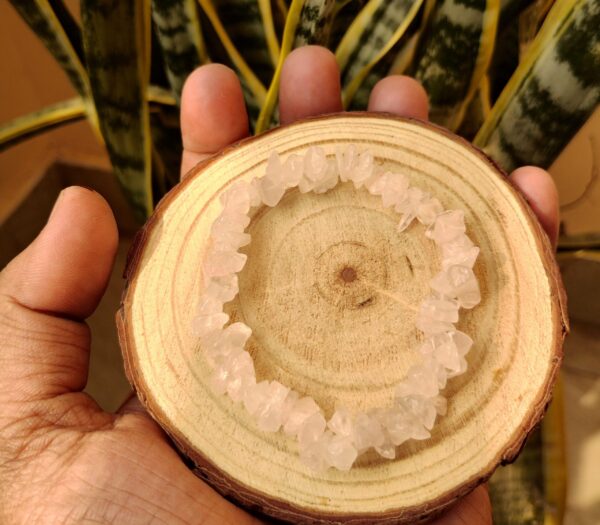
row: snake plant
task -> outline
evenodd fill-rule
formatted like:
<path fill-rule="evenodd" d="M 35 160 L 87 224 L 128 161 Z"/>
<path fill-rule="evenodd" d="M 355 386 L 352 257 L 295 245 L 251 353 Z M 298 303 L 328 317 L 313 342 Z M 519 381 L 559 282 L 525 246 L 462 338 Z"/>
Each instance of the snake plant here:
<path fill-rule="evenodd" d="M 432 120 L 472 140 L 508 170 L 525 163 L 548 167 L 600 102 L 600 0 L 130 0 L 81 0 L 81 22 L 77 22 L 61 0 L 10 0 L 17 11 L 61 65 L 79 96 L 0 125 L 0 149 L 43 130 L 86 117 L 109 153 L 115 174 L 140 218 L 149 215 L 155 203 L 177 180 L 180 144 L 177 109 L 184 80 L 195 67 L 211 61 L 225 62 L 239 73 L 254 133 L 277 125 L 277 91 L 283 60 L 294 48 L 311 43 L 331 47 L 340 66 L 344 107 L 364 110 L 371 86 L 388 73 L 410 73 L 422 82 L 430 97 Z"/>

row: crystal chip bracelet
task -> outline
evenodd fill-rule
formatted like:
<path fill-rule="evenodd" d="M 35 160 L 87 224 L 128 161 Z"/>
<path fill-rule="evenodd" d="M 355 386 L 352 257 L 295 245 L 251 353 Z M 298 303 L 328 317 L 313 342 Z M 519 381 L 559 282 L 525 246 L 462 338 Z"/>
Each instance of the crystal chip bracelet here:
<path fill-rule="evenodd" d="M 372 448 L 384 458 L 394 459 L 397 447 L 406 441 L 427 439 L 438 415 L 445 415 L 446 400 L 440 393 L 448 379 L 464 373 L 467 367 L 465 356 L 474 342 L 469 336 L 455 328 L 459 315 L 459 308 L 471 309 L 480 302 L 479 285 L 472 269 L 479 251 L 466 234 L 463 211 L 444 210 L 439 200 L 409 183 L 406 175 L 382 170 L 368 151 L 361 152 L 352 144 L 329 158 L 320 147 L 310 147 L 304 156 L 292 154 L 283 162 L 275 152 L 268 159 L 265 176 L 253 180 L 236 182 L 221 198 L 222 211 L 211 227 L 209 248 L 203 262 L 205 285 L 193 323 L 193 328 L 213 372 L 211 380 L 215 391 L 243 404 L 261 431 L 276 432 L 281 429 L 298 440 L 300 458 L 313 469 L 318 470 L 334 467 L 340 470 L 349 470 L 359 455 Z M 415 326 L 423 333 L 424 340 L 417 349 L 422 359 L 410 368 L 405 378 L 397 385 L 392 406 L 372 409 L 367 412 L 352 413 L 344 409 L 337 409 L 328 421 L 313 398 L 299 393 L 276 381 L 263 380 L 257 383 L 252 357 L 244 348 L 251 333 L 250 327 L 240 321 L 230 324 L 222 306 L 238 294 L 238 273 L 244 267 L 247 257 L 238 250 L 252 240 L 245 230 L 250 221 L 250 209 L 261 205 L 276 206 L 288 189 L 298 187 L 300 192 L 325 193 L 341 182 L 353 182 L 357 190 L 364 187 L 371 194 L 380 196 L 384 207 L 392 207 L 402 215 L 397 229 L 402 232 L 416 219 L 427 227 L 425 235 L 436 243 L 441 253 L 441 270 L 430 282 L 431 293 L 423 299 L 418 309 Z"/>

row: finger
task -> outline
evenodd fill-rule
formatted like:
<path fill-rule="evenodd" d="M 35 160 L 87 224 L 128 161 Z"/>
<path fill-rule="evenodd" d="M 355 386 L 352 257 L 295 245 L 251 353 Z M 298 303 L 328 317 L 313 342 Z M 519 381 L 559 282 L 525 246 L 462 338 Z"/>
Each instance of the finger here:
<path fill-rule="evenodd" d="M 412 78 L 406 76 L 394 75 L 385 78 L 377 82 L 370 95 L 368 105 L 368 110 L 370 111 L 391 113 L 396 115 L 424 120 L 428 119 L 429 106 L 427 94 L 421 84 Z"/>
<path fill-rule="evenodd" d="M 210 64 L 198 68 L 190 74 L 183 88 L 181 106 L 181 126 L 184 151 L 182 156 L 181 175 L 186 173 L 199 162 L 228 145 L 248 135 L 248 119 L 241 85 L 234 71 L 222 64 Z"/>
<path fill-rule="evenodd" d="M 31 245 L 11 262 L 2 273 L 0 290 L 4 296 L 8 296 L 29 310 L 46 312 L 51 315 L 82 319 L 88 317 L 95 309 L 107 286 L 118 242 L 118 233 L 115 219 L 107 202 L 97 192 L 79 187 L 71 187 L 61 191 L 46 225 Z"/>
<path fill-rule="evenodd" d="M 118 409 L 116 414 L 141 413 L 146 413 L 145 409 L 139 400 L 135 391 L 131 391 Z"/>
<path fill-rule="evenodd" d="M 440 517 L 429 523 L 429 525 L 492 525 L 491 506 L 487 489 L 485 486 L 479 486 L 469 494 L 458 502 Z"/>
<path fill-rule="evenodd" d="M 521 191 L 539 220 L 547 234 L 553 247 L 556 247 L 559 227 L 559 204 L 557 188 L 552 178 L 548 172 L 540 168 L 532 166 L 525 166 L 517 169 L 509 176 L 514 183 Z"/>
<path fill-rule="evenodd" d="M 77 321 L 91 315 L 106 288 L 118 242 L 117 227 L 109 206 L 99 194 L 83 188 L 71 187 L 60 194 L 46 226 L 30 246 L 12 261 L 0 274 L 0 389 L 0 407 L 3 400 L 24 400 L 57 395 L 63 392 L 82 389 L 86 384 L 89 354 L 89 332 L 86 325 Z"/>
<path fill-rule="evenodd" d="M 279 91 L 279 100 L 280 120 L 283 125 L 302 118 L 325 113 L 337 112 L 342 110 L 340 75 L 338 66 L 334 56 L 328 49 L 318 46 L 305 46 L 296 49 L 287 57 L 283 65 Z"/>

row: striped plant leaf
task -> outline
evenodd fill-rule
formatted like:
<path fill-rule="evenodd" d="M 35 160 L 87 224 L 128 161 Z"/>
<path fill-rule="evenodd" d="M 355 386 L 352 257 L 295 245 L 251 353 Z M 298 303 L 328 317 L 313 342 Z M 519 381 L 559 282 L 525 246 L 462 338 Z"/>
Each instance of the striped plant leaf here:
<path fill-rule="evenodd" d="M 78 23 L 74 18 L 69 10 L 65 5 L 62 0 L 48 0 L 51 7 L 55 15 L 68 38 L 73 49 L 82 63 L 84 59 L 81 29 Z"/>
<path fill-rule="evenodd" d="M 274 22 L 275 29 L 279 44 L 281 41 L 283 36 L 283 32 L 288 13 L 289 6 L 287 0 L 271 0 L 273 22 Z"/>
<path fill-rule="evenodd" d="M 418 34 L 414 31 L 416 24 L 412 23 L 411 26 L 401 38 L 370 70 L 347 104 L 347 109 L 361 111 L 366 109 L 371 92 L 377 82 L 389 74 L 401 74 L 408 65 L 415 46 Z"/>
<path fill-rule="evenodd" d="M 156 202 L 179 181 L 182 150 L 182 142 L 179 115 L 180 109 L 171 89 L 160 86 L 149 85 L 146 94 L 148 102 L 150 129 L 152 140 L 152 171 L 153 193 Z"/>
<path fill-rule="evenodd" d="M 149 73 L 148 38 L 149 10 L 143 0 L 124 2 L 117 0 L 82 0 L 81 7 L 83 26 L 85 56 L 102 132 L 115 173 L 140 218 L 149 215 L 153 208 L 151 172 L 151 149 L 148 106 L 146 96 Z"/>
<path fill-rule="evenodd" d="M 152 139 L 152 155 L 153 191 L 155 195 L 162 196 L 179 182 L 181 157 L 183 149 L 180 129 L 179 108 L 175 106 L 162 104 L 150 106 L 150 127 Z"/>
<path fill-rule="evenodd" d="M 529 47 L 533 42 L 542 24 L 555 0 L 537 0 L 525 8 L 518 18 L 519 30 L 519 55 L 524 57 Z"/>
<path fill-rule="evenodd" d="M 0 151 L 39 133 L 53 128 L 85 117 L 85 105 L 83 101 L 79 96 L 71 99 L 52 105 L 24 116 L 18 117 L 4 124 L 0 125 Z"/>
<path fill-rule="evenodd" d="M 508 25 L 513 20 L 517 20 L 521 12 L 535 0 L 500 0 L 500 6 L 499 29 L 502 29 Z"/>
<path fill-rule="evenodd" d="M 152 0 L 152 17 L 159 41 L 169 83 L 178 103 L 179 103 L 184 82 L 188 75 L 198 66 L 209 61 L 208 55 L 201 31 L 197 10 L 197 4 L 195 0 Z"/>
<path fill-rule="evenodd" d="M 360 86 L 371 71 L 402 38 L 417 15 L 425 0 L 370 0 L 361 11 L 347 31 L 336 50 L 336 57 L 341 71 L 344 107 L 348 106 Z"/>
<path fill-rule="evenodd" d="M 89 97 L 90 92 L 85 69 L 75 48 L 66 33 L 60 21 L 48 0 L 33 0 L 27 1 L 11 0 L 12 5 L 61 66 L 78 93 L 83 98 Z"/>
<path fill-rule="evenodd" d="M 474 96 L 467 107 L 465 114 L 457 133 L 463 137 L 471 141 L 474 137 L 491 111 L 490 94 L 490 84 L 488 76 L 485 74 Z"/>
<path fill-rule="evenodd" d="M 334 11 L 336 4 L 335 0 L 304 0 L 299 19 L 294 36 L 294 48 L 300 47 L 306 45 L 325 45 L 329 39 L 333 18 Z"/>
<path fill-rule="evenodd" d="M 395 54 L 394 60 L 388 74 L 398 75 L 406 72 L 414 61 L 418 48 L 419 43 L 430 26 L 431 22 L 431 18 L 435 8 L 437 0 L 425 0 L 420 13 L 420 20 L 418 24 L 418 29 L 413 35 L 410 29 L 406 33 L 401 39 L 406 40 Z M 417 22 L 417 17 L 415 20 L 411 26 Z"/>
<path fill-rule="evenodd" d="M 520 53 L 519 34 L 520 16 L 536 0 L 500 0 L 500 13 L 496 38 L 496 42 L 493 53 L 492 58 L 487 74 L 490 80 L 490 90 L 491 100 L 495 101 L 510 78 L 518 66 Z"/>
<path fill-rule="evenodd" d="M 233 45 L 238 50 L 250 69 L 260 80 L 264 84 L 270 82 L 273 73 L 277 58 L 269 46 L 278 48 L 276 41 L 269 41 L 264 24 L 263 12 L 270 21 L 270 33 L 273 37 L 275 32 L 272 23 L 272 15 L 269 1 L 267 9 L 264 1 L 252 0 L 213 0 L 213 4 L 219 19 L 224 27 Z"/>
<path fill-rule="evenodd" d="M 287 18 L 289 6 L 288 5 L 288 1 L 286 0 L 275 0 L 274 3 L 274 7 L 276 8 L 276 12 L 285 20 Z"/>
<path fill-rule="evenodd" d="M 328 42 L 328 47 L 331 49 L 336 49 L 344 35 L 358 14 L 363 8 L 367 2 L 367 0 L 337 0 L 333 10 L 331 31 Z"/>
<path fill-rule="evenodd" d="M 537 429 L 528 437 L 526 445 L 515 462 L 497 470 L 491 478 L 488 485 L 493 514 L 493 525 L 542 525 L 544 521 L 544 471 L 541 430 Z"/>
<path fill-rule="evenodd" d="M 11 0 L 12 5 L 61 66 L 75 89 L 83 100 L 86 113 L 94 131 L 99 139 L 102 140 L 99 130 L 97 117 L 94 105 L 91 100 L 91 90 L 88 77 L 81 56 L 81 37 L 79 29 L 61 0 L 31 0 L 25 1 Z"/>
<path fill-rule="evenodd" d="M 146 95 L 148 100 L 148 102 L 168 106 L 176 106 L 177 102 L 171 90 L 160 86 L 151 85 L 148 86 Z"/>
<path fill-rule="evenodd" d="M 564 410 L 564 403 L 562 391 L 562 383 L 559 377 L 553 392 L 553 400 L 548 409 L 541 426 L 530 435 L 523 450 L 515 462 L 496 471 L 490 479 L 489 486 L 494 525 L 561 525 L 565 507 L 566 491 L 566 469 Z"/>
<path fill-rule="evenodd" d="M 494 106 L 490 115 L 475 138 L 475 144 L 481 147 L 507 170 L 511 170 L 520 165 L 533 164 L 543 167 L 548 167 L 593 111 L 600 101 L 600 31 L 600 0 L 558 0 L 550 12 L 538 35 L 527 54 Z"/>
<path fill-rule="evenodd" d="M 276 124 L 275 118 L 280 78 L 284 60 L 294 48 L 310 44 L 325 44 L 330 32 L 333 12 L 335 5 L 335 0 L 293 0 L 289 8 L 280 49 L 279 60 L 264 103 L 261 109 L 254 132 L 259 133 Z"/>
<path fill-rule="evenodd" d="M 243 84 L 246 88 L 246 94 L 251 95 L 246 97 L 246 102 L 250 105 L 262 106 L 266 97 L 266 89 L 261 81 L 252 70 L 246 61 L 240 53 L 226 30 L 214 4 L 212 0 L 198 0 L 198 1 L 232 64 L 240 76 Z"/>
<path fill-rule="evenodd" d="M 469 103 L 476 91 L 489 65 L 494 45 L 500 8 L 498 0 L 442 0 L 434 14 L 431 29 L 421 45 L 414 76 L 423 84 L 429 95 L 430 101 L 430 117 L 432 121 L 453 130 L 459 127 Z"/>
<path fill-rule="evenodd" d="M 413 20 L 398 41 L 377 63 L 369 72 L 358 88 L 349 105 L 350 110 L 363 110 L 367 108 L 371 91 L 377 82 L 387 75 L 399 75 L 405 73 L 413 61 L 421 35 L 427 26 L 436 0 L 425 0 L 418 14 Z"/>
<path fill-rule="evenodd" d="M 502 91 L 519 65 L 519 26 L 517 17 L 505 25 L 499 26 L 495 47 L 491 62 L 488 70 L 488 74 L 490 81 L 490 88 L 491 100 L 496 101 Z"/>

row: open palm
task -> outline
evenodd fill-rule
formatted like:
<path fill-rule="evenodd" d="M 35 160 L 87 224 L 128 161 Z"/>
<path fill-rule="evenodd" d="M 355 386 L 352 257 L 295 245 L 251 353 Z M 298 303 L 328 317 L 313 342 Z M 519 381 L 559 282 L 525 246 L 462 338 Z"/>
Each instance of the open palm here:
<path fill-rule="evenodd" d="M 83 390 L 87 379 L 90 343 L 90 332 L 84 321 L 95 309 L 105 289 L 117 246 L 117 228 L 109 207 L 97 193 L 74 186 L 62 192 L 45 227 L 33 243 L 0 273 L 0 524 L 30 523 L 160 523 L 245 524 L 259 521 L 236 507 L 199 480 L 184 464 L 156 423 L 147 415 L 135 397 L 114 414 L 104 412 Z M 207 65 L 193 72 L 184 89 L 181 118 L 184 147 L 182 174 L 202 159 L 248 134 L 248 121 L 239 82 L 232 71 L 220 65 Z M 302 117 L 341 110 L 339 75 L 333 56 L 323 48 L 307 47 L 295 51 L 287 60 L 281 77 L 280 116 L 284 124 Z M 427 119 L 427 100 L 421 86 L 405 77 L 388 77 L 374 87 L 368 109 Z M 548 174 L 536 168 L 520 168 L 511 178 L 522 189 L 552 240 L 557 236 L 557 193 Z M 491 519 L 486 490 L 480 486 L 435 523 L 491 524 Z"/>

